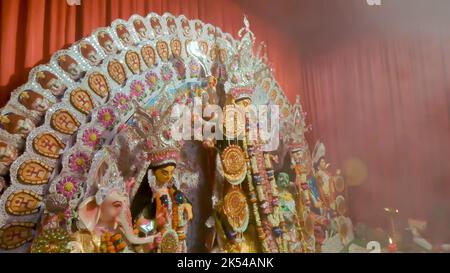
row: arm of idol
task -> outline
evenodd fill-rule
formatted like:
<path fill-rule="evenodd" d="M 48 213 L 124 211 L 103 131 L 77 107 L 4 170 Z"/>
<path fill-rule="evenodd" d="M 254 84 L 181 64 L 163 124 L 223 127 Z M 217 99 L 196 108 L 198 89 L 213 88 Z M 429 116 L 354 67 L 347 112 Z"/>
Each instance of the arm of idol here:
<path fill-rule="evenodd" d="M 187 221 L 189 221 L 193 219 L 192 205 L 189 203 L 185 203 L 181 206 L 183 206 L 183 210 L 186 211 L 187 215 Z"/>
<path fill-rule="evenodd" d="M 144 253 L 147 253 L 158 247 L 159 243 L 160 244 L 162 236 L 161 235 L 160 237 L 161 233 L 157 233 L 158 236 L 156 237 L 154 242 L 146 245 L 142 245 L 142 249 Z M 136 222 L 135 227 L 137 227 L 134 231 L 135 234 L 139 234 L 139 227 L 148 225 L 150 222 L 151 221 L 141 216 Z"/>
<path fill-rule="evenodd" d="M 165 207 L 161 207 L 158 211 L 157 209 L 156 222 L 156 223 L 158 227 L 163 227 L 170 221 L 168 212 L 166 208 Z"/>
<path fill-rule="evenodd" d="M 119 223 L 127 240 L 132 244 L 138 245 L 147 244 L 157 244 L 159 243 L 161 239 L 161 235 L 159 234 L 154 235 L 142 238 L 136 236 L 131 226 L 128 221 L 126 213 L 121 213 L 118 220 Z"/>
<path fill-rule="evenodd" d="M 128 193 L 129 194 L 130 194 L 132 189 L 136 182 L 135 178 L 134 177 L 130 178 L 127 182 L 126 180 L 126 189 Z"/>

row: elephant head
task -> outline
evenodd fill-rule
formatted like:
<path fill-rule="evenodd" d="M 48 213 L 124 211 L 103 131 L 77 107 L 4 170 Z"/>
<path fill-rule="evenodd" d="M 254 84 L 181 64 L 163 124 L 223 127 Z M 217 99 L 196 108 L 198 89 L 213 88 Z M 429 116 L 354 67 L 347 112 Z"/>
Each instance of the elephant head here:
<path fill-rule="evenodd" d="M 88 187 L 87 191 L 89 195 L 78 207 L 78 213 L 79 219 L 90 232 L 98 235 L 105 230 L 112 232 L 121 232 L 129 243 L 136 245 L 149 244 L 160 241 L 159 235 L 142 238 L 136 236 L 133 231 L 129 199 L 125 183 L 120 173 L 114 160 L 118 157 L 110 147 L 100 152 L 97 159 L 92 164 L 87 183 Z"/>
<path fill-rule="evenodd" d="M 121 231 L 129 243 L 137 245 L 153 243 L 158 236 L 150 236 L 143 238 L 138 237 L 134 234 L 131 221 L 131 216 L 127 194 L 116 190 L 113 190 L 107 194 L 100 204 L 98 202 L 98 198 L 93 196 L 88 198 L 79 205 L 78 212 L 79 218 L 86 228 L 88 230 L 93 233 L 97 233 L 106 228 L 106 229 L 114 231 Z"/>

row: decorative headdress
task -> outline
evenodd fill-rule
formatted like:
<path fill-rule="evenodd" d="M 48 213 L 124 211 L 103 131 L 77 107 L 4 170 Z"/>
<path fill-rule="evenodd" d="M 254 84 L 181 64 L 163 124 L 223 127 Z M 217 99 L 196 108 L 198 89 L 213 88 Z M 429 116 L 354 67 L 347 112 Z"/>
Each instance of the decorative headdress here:
<path fill-rule="evenodd" d="M 85 58 L 87 58 L 90 52 L 95 52 L 93 53 L 97 54 L 97 52 L 94 47 L 90 44 L 84 41 L 80 43 L 80 50 L 82 54 Z"/>
<path fill-rule="evenodd" d="M 146 158 L 149 162 L 151 167 L 156 167 L 170 163 L 176 164 L 180 157 L 180 152 L 181 142 L 173 139 L 171 133 L 171 127 L 176 120 L 171 117 L 171 110 L 173 105 L 169 106 L 162 115 L 156 110 L 150 113 L 135 102 L 135 110 L 133 120 L 133 125 L 132 127 L 136 132 L 145 142 Z"/>
<path fill-rule="evenodd" d="M 114 158 L 115 154 L 110 149 L 110 147 L 107 147 L 95 155 L 93 161 L 92 166 L 89 172 L 87 184 L 88 186 L 87 190 L 88 194 L 95 197 L 96 202 L 98 205 L 102 204 L 105 199 L 111 192 L 116 191 L 123 193 L 126 193 L 126 189 L 124 181 L 122 176 L 116 165 L 116 161 Z"/>
<path fill-rule="evenodd" d="M 103 47 L 104 45 L 107 41 L 111 41 L 111 42 L 113 41 L 109 34 L 107 32 L 103 31 L 102 31 L 98 34 L 98 38 L 97 36 L 99 42 Z"/>
<path fill-rule="evenodd" d="M 67 71 L 70 65 L 75 63 L 76 64 L 77 64 L 75 60 L 71 57 L 68 55 L 61 55 L 58 59 L 58 63 L 62 69 L 63 68 L 66 72 Z"/>
<path fill-rule="evenodd" d="M 319 141 L 317 141 L 312 155 L 313 160 L 313 164 L 316 165 L 317 165 L 322 157 L 324 157 L 326 152 L 325 145 Z"/>
<path fill-rule="evenodd" d="M 116 28 L 117 33 L 119 37 L 125 34 L 129 34 L 128 30 L 127 29 L 123 24 L 119 24 Z"/>
<path fill-rule="evenodd" d="M 39 84 L 44 88 L 48 88 L 48 84 L 49 84 L 51 80 L 56 79 L 58 78 L 52 73 L 48 71 L 39 71 L 36 75 L 36 79 Z"/>
<path fill-rule="evenodd" d="M 254 34 L 250 29 L 250 24 L 246 16 L 244 19 L 244 27 L 239 30 L 238 35 L 241 39 L 237 47 L 237 51 L 234 55 L 229 68 L 230 74 L 229 81 L 225 83 L 225 92 L 233 96 L 234 100 L 251 99 L 253 95 L 256 84 L 255 78 L 255 74 L 259 72 L 264 65 L 265 57 L 261 58 L 258 56 L 261 51 L 262 47 L 266 47 L 263 43 L 259 46 L 256 55 L 253 52 L 253 47 L 256 41 L 256 38 Z"/>
<path fill-rule="evenodd" d="M 311 128 L 310 126 L 306 126 L 305 120 L 306 112 L 303 111 L 300 101 L 300 96 L 297 96 L 295 104 L 290 106 L 290 115 L 284 124 L 285 129 L 284 140 L 288 146 L 290 151 L 293 152 L 304 150 L 307 150 L 307 144 L 305 140 L 304 133 L 310 130 Z"/>

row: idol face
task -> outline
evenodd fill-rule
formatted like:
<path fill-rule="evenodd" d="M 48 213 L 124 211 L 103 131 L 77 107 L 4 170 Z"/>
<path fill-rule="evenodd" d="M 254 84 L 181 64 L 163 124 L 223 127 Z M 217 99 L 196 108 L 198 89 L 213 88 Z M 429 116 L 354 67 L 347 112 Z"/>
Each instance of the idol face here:
<path fill-rule="evenodd" d="M 16 129 L 18 133 L 26 135 L 27 134 L 34 128 L 33 124 L 30 120 L 26 119 L 20 119 L 17 124 L 17 125 Z"/>
<path fill-rule="evenodd" d="M 277 181 L 276 181 L 279 187 L 283 188 L 287 188 L 289 185 L 289 181 L 290 183 L 289 175 L 286 173 L 279 173 L 277 177 Z"/>
<path fill-rule="evenodd" d="M 74 79 L 79 79 L 81 76 L 81 70 L 79 66 L 75 63 L 73 63 L 68 66 L 68 71 L 67 71 L 71 76 Z"/>
<path fill-rule="evenodd" d="M 62 83 L 61 81 L 55 78 L 53 79 L 51 79 L 48 84 L 48 87 L 51 91 L 53 95 L 57 96 L 61 96 L 65 92 L 66 88 Z"/>
<path fill-rule="evenodd" d="M 33 109 L 37 111 L 42 112 L 46 111 L 49 107 L 49 103 L 47 99 L 43 98 L 37 98 L 31 105 Z"/>
<path fill-rule="evenodd" d="M 102 221 L 109 223 L 119 222 L 118 221 L 118 219 L 122 212 L 126 206 L 126 195 L 120 193 L 116 191 L 113 192 L 107 196 L 101 205 L 101 213 Z"/>
<path fill-rule="evenodd" d="M 322 170 L 326 170 L 327 166 L 327 164 L 324 158 L 321 158 L 319 162 L 319 168 Z"/>
<path fill-rule="evenodd" d="M 10 147 L 7 143 L 1 142 L 0 143 L 0 163 L 2 163 L 8 165 L 12 163 L 15 159 L 17 156 L 17 152 L 15 148 L 11 146 Z"/>
<path fill-rule="evenodd" d="M 114 53 L 116 50 L 115 46 L 113 42 L 114 41 L 108 40 L 103 43 L 103 45 L 104 49 L 109 53 Z"/>
<path fill-rule="evenodd" d="M 170 165 L 167 166 L 159 168 L 156 169 L 154 174 L 156 178 L 157 181 L 161 184 L 166 184 L 170 182 L 172 180 L 174 171 L 176 166 Z"/>
<path fill-rule="evenodd" d="M 90 63 L 96 65 L 98 64 L 100 60 L 99 59 L 98 55 L 93 51 L 90 51 L 87 55 L 87 57 Z"/>
<path fill-rule="evenodd" d="M 219 52 L 219 58 L 221 63 L 225 63 L 226 59 L 227 59 L 227 55 L 226 50 L 222 49 Z"/>
<path fill-rule="evenodd" d="M 251 103 L 251 100 L 247 98 L 239 100 L 236 103 L 237 105 L 242 107 L 244 108 L 248 107 Z"/>

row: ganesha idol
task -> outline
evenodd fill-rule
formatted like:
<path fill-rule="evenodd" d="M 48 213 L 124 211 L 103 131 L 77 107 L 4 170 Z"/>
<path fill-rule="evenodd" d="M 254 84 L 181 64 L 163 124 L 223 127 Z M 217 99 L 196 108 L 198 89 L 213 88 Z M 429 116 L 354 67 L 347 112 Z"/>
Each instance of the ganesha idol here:
<path fill-rule="evenodd" d="M 115 162 L 113 153 L 109 152 L 109 147 L 103 150 L 97 155 L 97 159 L 90 171 L 88 182 L 88 196 L 78 207 L 78 218 L 81 223 L 82 230 L 75 232 L 72 236 L 72 240 L 69 244 L 71 252 L 94 253 L 100 252 L 104 253 L 135 252 L 135 247 L 139 245 L 150 245 L 155 248 L 160 241 L 160 235 L 158 234 L 141 238 L 136 235 L 132 226 L 128 192 L 127 193 L 126 185 L 119 171 Z"/>

